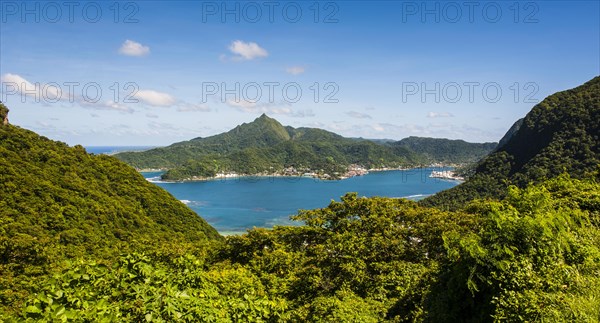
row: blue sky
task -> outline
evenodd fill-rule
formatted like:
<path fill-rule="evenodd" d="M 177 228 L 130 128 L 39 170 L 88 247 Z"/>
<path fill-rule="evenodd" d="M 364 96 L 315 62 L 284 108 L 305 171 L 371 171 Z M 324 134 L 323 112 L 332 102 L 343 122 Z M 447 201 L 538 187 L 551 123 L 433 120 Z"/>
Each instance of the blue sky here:
<path fill-rule="evenodd" d="M 4 1 L 0 2 L 0 53 L 1 99 L 11 109 L 10 122 L 71 145 L 161 145 L 222 132 L 265 113 L 286 125 L 316 127 L 353 137 L 400 139 L 409 136 L 443 137 L 478 142 L 498 140 L 513 123 L 549 94 L 576 86 L 600 74 L 600 6 L 598 1 L 476 2 L 419 1 L 259 2 L 162 1 L 118 2 L 77 2 L 70 8 L 63 3 Z"/>

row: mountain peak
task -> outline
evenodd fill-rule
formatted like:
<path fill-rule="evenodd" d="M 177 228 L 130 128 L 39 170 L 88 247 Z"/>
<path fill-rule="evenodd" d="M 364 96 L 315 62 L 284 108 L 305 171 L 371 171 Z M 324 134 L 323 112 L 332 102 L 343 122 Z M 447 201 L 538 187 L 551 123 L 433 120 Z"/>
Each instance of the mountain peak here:
<path fill-rule="evenodd" d="M 276 142 L 288 140 L 290 139 L 290 135 L 283 125 L 275 119 L 269 117 L 264 113 L 259 117 L 249 123 L 245 123 L 235 128 L 227 133 L 237 138 L 236 140 L 243 144 L 245 146 L 255 144 L 268 146 Z"/>
<path fill-rule="evenodd" d="M 276 121 L 277 123 L 277 120 L 268 116 L 264 113 L 262 113 L 259 117 L 254 120 L 255 122 L 258 121 Z"/>
<path fill-rule="evenodd" d="M 268 116 L 264 113 L 257 118 L 253 121 L 246 125 L 256 125 L 263 129 L 266 128 L 272 128 L 276 129 L 279 128 L 284 129 L 284 126 L 277 120 Z"/>

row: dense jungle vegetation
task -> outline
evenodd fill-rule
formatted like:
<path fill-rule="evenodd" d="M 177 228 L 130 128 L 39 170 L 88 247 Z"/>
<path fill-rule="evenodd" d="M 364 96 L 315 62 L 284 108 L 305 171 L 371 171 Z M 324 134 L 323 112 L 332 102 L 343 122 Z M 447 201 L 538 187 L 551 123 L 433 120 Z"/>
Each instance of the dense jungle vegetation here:
<path fill-rule="evenodd" d="M 368 168 L 397 167 L 414 167 L 435 163 L 462 164 L 475 162 L 496 148 L 496 143 L 469 143 L 459 140 L 411 137 L 395 142 L 376 142 L 364 139 L 348 138 L 318 128 L 299 128 L 285 127 L 275 120 L 264 114 L 252 122 L 240 125 L 228 132 L 205 138 L 200 138 L 142 152 L 125 152 L 117 154 L 116 157 L 139 169 L 169 169 L 162 177 L 166 180 L 182 180 L 194 177 L 213 177 L 220 172 L 231 172 L 250 175 L 277 172 L 292 167 L 300 173 L 313 172 L 330 175 L 334 178 L 346 172 L 349 165 L 358 165 Z"/>
<path fill-rule="evenodd" d="M 72 148 L 12 125 L 0 125 L 0 321 L 105 321 L 274 322 L 297 321 L 322 322 L 481 322 L 504 321 L 566 322 L 598 322 L 600 315 L 600 178 L 598 155 L 600 77 L 581 86 L 549 97 L 534 108 L 496 151 L 479 163 L 472 178 L 464 184 L 419 203 L 403 199 L 365 198 L 350 192 L 325 208 L 301 211 L 294 217 L 300 225 L 250 230 L 246 235 L 222 237 L 187 207 L 113 157 L 88 155 L 80 145 Z M 6 115 L 8 109 L 0 104 L 0 115 Z"/>
<path fill-rule="evenodd" d="M 441 192 L 423 201 L 423 205 L 447 209 L 458 209 L 468 201 L 477 198 L 501 198 L 506 195 L 508 186 L 512 184 L 523 187 L 532 182 L 536 183 L 566 172 L 576 178 L 586 178 L 598 170 L 600 163 L 600 103 L 600 76 L 595 78 L 576 88 L 556 93 L 546 98 L 532 109 L 523 119 L 518 121 L 500 142 L 498 149 L 477 164 L 468 181 L 452 189 Z"/>

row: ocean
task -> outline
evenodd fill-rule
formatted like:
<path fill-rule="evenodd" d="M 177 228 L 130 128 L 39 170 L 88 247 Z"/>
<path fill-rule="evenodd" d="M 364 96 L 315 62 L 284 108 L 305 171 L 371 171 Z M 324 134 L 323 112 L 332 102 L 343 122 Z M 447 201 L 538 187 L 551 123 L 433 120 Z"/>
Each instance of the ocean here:
<path fill-rule="evenodd" d="M 98 155 L 99 154 L 114 154 L 119 152 L 128 151 L 141 151 L 156 148 L 156 146 L 85 146 L 86 152 Z"/>
<path fill-rule="evenodd" d="M 451 180 L 434 179 L 429 177 L 432 171 L 439 171 L 452 169 L 439 167 L 407 170 L 382 171 L 338 181 L 329 181 L 300 177 L 251 177 L 219 179 L 207 181 L 176 183 L 160 182 L 161 172 L 146 172 L 141 174 L 148 180 L 166 190 L 201 216 L 221 233 L 226 235 L 243 233 L 254 227 L 272 227 L 276 225 L 298 225 L 299 223 L 289 220 L 290 216 L 296 214 L 301 209 L 310 209 L 326 207 L 332 200 L 338 200 L 347 192 L 356 192 L 361 196 L 380 196 L 418 200 L 446 189 L 456 186 L 459 182 Z M 99 154 L 112 154 L 123 151 L 137 151 L 155 148 L 152 146 L 92 146 L 84 148 L 90 153 Z"/>
<path fill-rule="evenodd" d="M 253 227 L 272 227 L 276 225 L 293 225 L 297 223 L 289 219 L 290 215 L 295 215 L 301 209 L 325 208 L 332 200 L 338 200 L 347 192 L 356 192 L 361 196 L 377 196 L 403 198 L 418 200 L 440 191 L 456 186 L 458 181 L 428 178 L 432 171 L 448 170 L 450 168 L 423 168 L 421 169 L 372 172 L 366 175 L 337 181 L 327 181 L 310 178 L 292 177 L 251 177 L 220 179 L 205 181 L 172 183 L 160 181 L 161 172 L 150 172 L 142 173 L 148 180 L 165 189 L 205 219 L 222 234 L 240 234 Z"/>

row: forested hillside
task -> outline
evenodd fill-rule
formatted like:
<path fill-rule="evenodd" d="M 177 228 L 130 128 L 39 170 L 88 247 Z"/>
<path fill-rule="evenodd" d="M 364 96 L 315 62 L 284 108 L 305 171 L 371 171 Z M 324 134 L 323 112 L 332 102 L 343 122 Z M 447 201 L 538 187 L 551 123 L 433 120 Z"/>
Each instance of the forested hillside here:
<path fill-rule="evenodd" d="M 262 173 L 282 172 L 286 168 L 293 168 L 296 173 L 315 172 L 336 177 L 344 173 L 350 164 L 358 164 L 368 167 L 396 167 L 423 163 L 424 159 L 413 152 L 403 149 L 394 149 L 365 140 L 349 139 L 321 129 L 284 127 L 278 121 L 263 115 L 252 122 L 240 125 L 228 132 L 210 137 L 200 138 L 174 144 L 168 147 L 154 149 L 144 152 L 128 152 L 119 154 L 115 156 L 137 168 L 166 168 L 170 170 L 162 176 L 167 180 L 180 180 L 195 177 L 211 177 L 220 172 L 232 172 L 252 175 Z"/>
<path fill-rule="evenodd" d="M 181 180 L 195 177 L 208 178 L 218 173 L 229 172 L 251 175 L 263 173 L 284 173 L 284 169 L 293 168 L 297 174 L 308 173 L 326 174 L 332 178 L 338 178 L 345 173 L 350 165 L 358 165 L 368 168 L 399 167 L 412 167 L 440 163 L 460 164 L 476 161 L 496 147 L 493 143 L 477 144 L 442 139 L 422 138 L 410 138 L 396 143 L 376 142 L 371 140 L 348 138 L 321 129 L 284 127 L 278 121 L 263 114 L 251 123 L 243 124 L 225 133 L 205 138 L 199 138 L 143 152 L 128 152 L 117 154 L 116 157 L 139 169 L 156 168 L 169 169 L 162 177 L 167 180 Z"/>
<path fill-rule="evenodd" d="M 467 182 L 422 201 L 423 205 L 454 209 L 458 208 L 467 201 L 477 198 L 500 197 L 504 196 L 510 183 L 523 187 L 529 183 L 551 178 L 565 172 L 576 178 L 586 177 L 599 169 L 600 160 L 600 77 L 596 77 L 581 86 L 549 96 L 531 110 L 524 119 L 511 128 L 496 151 L 479 162 L 475 169 L 475 173 Z"/>
<path fill-rule="evenodd" d="M 325 208 L 301 211 L 294 218 L 300 226 L 277 226 L 272 229 L 252 229 L 246 235 L 220 238 L 206 223 L 162 190 L 150 184 L 124 164 L 108 156 L 90 156 L 80 147 L 70 148 L 14 126 L 0 126 L 2 174 L 0 212 L 0 287 L 0 321 L 54 321 L 289 322 L 488 322 L 492 321 L 563 322 L 596 322 L 600 316 L 600 176 L 597 159 L 598 78 L 574 90 L 557 93 L 535 107 L 504 145 L 478 165 L 477 174 L 461 189 L 443 193 L 435 208 L 404 199 L 360 197 L 350 192 Z M 456 198 L 463 203 L 449 212 L 447 196 Z M 550 140 L 531 143 L 537 135 Z"/>
<path fill-rule="evenodd" d="M 469 143 L 462 140 L 455 140 L 436 138 L 425 138 L 412 136 L 390 144 L 396 147 L 404 147 L 424 156 L 428 162 L 450 164 L 465 164 L 477 162 L 496 148 L 497 143 Z"/>
<path fill-rule="evenodd" d="M 209 240 L 221 239 L 217 232 L 196 214 L 164 190 L 148 182 L 132 168 L 112 157 L 88 155 L 81 145 L 72 148 L 12 125 L 0 125 L 0 273 L 0 307 L 18 307 L 24 297 L 42 281 L 47 281 L 47 275 L 62 267 L 65 260 L 83 257 L 99 261 L 116 259 L 121 252 L 139 250 L 171 243 L 186 243 L 206 245 Z M 0 114 L 6 115 L 7 109 L 0 102 Z"/>
<path fill-rule="evenodd" d="M 409 200 L 382 198 L 361 198 L 351 193 L 323 209 L 300 212 L 296 219 L 306 222 L 303 226 L 252 230 L 243 236 L 232 236 L 209 257 L 189 254 L 164 256 L 134 253 L 123 256 L 120 261 L 108 267 L 89 261 L 79 262 L 43 285 L 24 307 L 23 317 L 45 321 L 70 318 L 113 321 L 260 322 L 486 322 L 490 321 L 595 322 L 600 313 L 600 185 L 594 180 L 578 181 L 565 176 L 527 189 L 511 188 L 505 200 L 497 202 L 475 202 L 459 212 L 447 212 L 421 206 Z"/>

